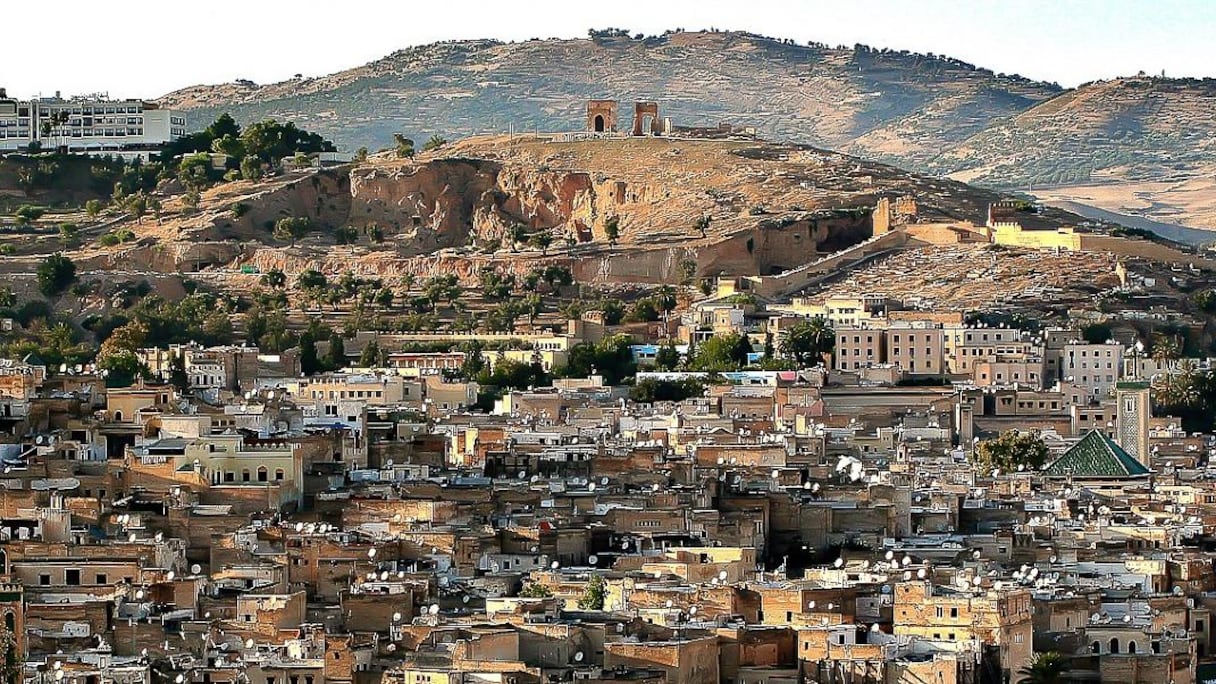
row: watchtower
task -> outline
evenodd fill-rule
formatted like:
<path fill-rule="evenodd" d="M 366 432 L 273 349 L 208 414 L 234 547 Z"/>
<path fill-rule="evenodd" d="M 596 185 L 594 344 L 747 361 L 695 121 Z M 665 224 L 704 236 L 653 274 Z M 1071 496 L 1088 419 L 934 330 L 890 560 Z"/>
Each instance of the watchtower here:
<path fill-rule="evenodd" d="M 663 126 L 659 116 L 658 104 L 654 102 L 635 102 L 634 121 L 632 135 L 636 136 L 653 135 L 661 135 L 663 131 Z"/>
<path fill-rule="evenodd" d="M 587 104 L 587 115 L 586 128 L 587 132 L 604 133 L 617 131 L 618 104 L 616 100 L 590 100 Z"/>

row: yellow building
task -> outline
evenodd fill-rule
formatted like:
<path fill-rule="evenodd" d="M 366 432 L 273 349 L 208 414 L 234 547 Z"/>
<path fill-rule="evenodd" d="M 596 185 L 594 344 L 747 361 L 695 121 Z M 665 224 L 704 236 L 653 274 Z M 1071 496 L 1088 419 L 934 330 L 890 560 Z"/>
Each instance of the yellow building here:
<path fill-rule="evenodd" d="M 958 642 L 978 640 L 986 645 L 999 647 L 1001 668 L 1008 678 L 1013 678 L 1020 669 L 1032 661 L 1033 628 L 1031 611 L 1032 599 L 1030 592 L 1024 589 L 976 591 L 956 591 L 941 587 L 935 587 L 928 580 L 898 583 L 895 594 L 894 617 L 894 634 L 912 636 L 935 641 Z"/>

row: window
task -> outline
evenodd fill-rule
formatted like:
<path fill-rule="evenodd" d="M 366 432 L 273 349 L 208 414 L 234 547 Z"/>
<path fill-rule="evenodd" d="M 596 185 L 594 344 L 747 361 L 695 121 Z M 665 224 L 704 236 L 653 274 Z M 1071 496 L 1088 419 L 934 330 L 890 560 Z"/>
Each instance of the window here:
<path fill-rule="evenodd" d="M 950 617 L 953 618 L 958 618 L 958 608 L 953 606 L 950 610 Z"/>
<path fill-rule="evenodd" d="M 39 585 L 46 586 L 51 584 L 51 578 L 49 574 L 39 574 Z"/>
<path fill-rule="evenodd" d="M 108 584 L 108 578 L 106 574 L 102 573 L 95 574 L 95 580 L 94 584 L 99 585 L 104 585 Z"/>
<path fill-rule="evenodd" d="M 67 569 L 65 572 L 65 583 L 70 586 L 77 586 L 81 584 L 81 571 L 78 569 Z"/>

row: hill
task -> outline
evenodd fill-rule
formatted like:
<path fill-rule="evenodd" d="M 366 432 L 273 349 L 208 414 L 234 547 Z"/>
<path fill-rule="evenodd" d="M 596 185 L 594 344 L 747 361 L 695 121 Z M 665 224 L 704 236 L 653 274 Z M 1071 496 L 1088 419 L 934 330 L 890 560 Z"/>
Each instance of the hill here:
<path fill-rule="evenodd" d="M 582 283 L 672 283 L 714 275 L 766 275 L 794 268 L 869 238 L 870 214 L 879 198 L 914 197 L 920 220 L 982 220 L 987 204 L 1002 198 L 999 194 L 807 146 L 756 141 L 629 137 L 583 140 L 561 135 L 482 136 L 458 141 L 405 160 L 384 153 L 359 164 L 286 171 L 259 181 L 222 182 L 203 192 L 197 210 L 183 204 L 180 185 L 162 183 L 156 194 L 163 199 L 160 215 L 135 218 L 112 208 L 93 221 L 80 212 L 52 213 L 0 236 L 9 255 L 0 272 L 30 274 L 38 258 L 63 249 L 89 274 L 189 273 L 200 278 L 224 279 L 243 269 L 361 273 L 386 278 L 453 273 L 470 282 L 487 264 L 523 274 L 540 264 L 570 265 Z M 1026 219 L 1045 228 L 1077 222 L 1075 215 L 1052 211 Z M 302 234 L 285 237 L 273 229 L 284 217 L 300 217 L 309 223 Z M 72 245 L 50 238 L 66 220 L 80 226 Z"/>
<path fill-rule="evenodd" d="M 1087 84 L 1073 90 L 992 71 L 946 57 L 870 48 L 803 44 L 738 32 L 670 32 L 661 36 L 635 37 L 603 31 L 590 39 L 504 43 L 486 40 L 439 43 L 405 49 L 370 64 L 329 75 L 258 86 L 248 82 L 191 87 L 166 95 L 164 103 L 191 111 L 196 126 L 227 110 L 244 122 L 267 117 L 295 120 L 330 137 L 346 150 L 385 147 L 397 132 L 418 139 L 513 131 L 580 129 L 586 99 L 655 100 L 676 125 L 712 125 L 723 121 L 755 126 L 763 138 L 810 144 L 922 172 L 1004 190 L 1101 184 L 1101 190 L 1081 193 L 1105 210 L 1140 214 L 1162 221 L 1214 228 L 1211 210 L 1191 180 L 1209 178 L 1216 167 L 1216 121 L 1208 114 L 1216 103 L 1216 80 L 1135 77 Z"/>
<path fill-rule="evenodd" d="M 662 114 L 683 125 L 715 125 L 722 121 L 756 126 L 763 138 L 800 142 L 912 167 L 923 167 L 943 149 L 976 135 L 991 122 L 1014 116 L 1060 93 L 1057 86 L 1004 75 L 944 57 L 883 50 L 805 45 L 738 32 L 676 32 L 645 38 L 601 34 L 593 39 L 546 40 L 506 43 L 485 40 L 441 43 L 406 49 L 367 65 L 326 76 L 258 86 L 247 82 L 186 88 L 163 97 L 164 104 L 193 111 L 191 119 L 198 126 L 227 110 L 243 122 L 265 117 L 288 118 L 337 142 L 344 149 L 386 147 L 397 132 L 422 140 L 435 133 L 451 138 L 490 132 L 576 130 L 582 128 L 584 102 L 592 98 L 659 101 Z"/>
<path fill-rule="evenodd" d="M 968 182 L 1009 187 L 1020 185 L 1058 185 L 1099 182 L 1167 182 L 1211 174 L 1216 168 L 1216 120 L 1210 115 L 1216 105 L 1216 80 L 1167 79 L 1139 77 L 1092 83 L 1062 94 L 1009 119 L 995 122 L 941 155 L 931 163 L 932 169 Z"/>

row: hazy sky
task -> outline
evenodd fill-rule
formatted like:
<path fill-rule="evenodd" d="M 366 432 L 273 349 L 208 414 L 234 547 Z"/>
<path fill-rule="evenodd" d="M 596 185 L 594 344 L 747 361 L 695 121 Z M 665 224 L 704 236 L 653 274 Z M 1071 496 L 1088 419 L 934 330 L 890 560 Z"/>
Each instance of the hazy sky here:
<path fill-rule="evenodd" d="M 588 28 L 620 27 L 653 35 L 669 28 L 729 28 L 796 40 L 851 45 L 855 43 L 953 56 L 984 67 L 1067 85 L 1143 71 L 1178 76 L 1216 76 L 1216 0 L 737 0 L 651 0 L 600 2 L 572 0 L 337 0 L 288 2 L 280 0 L 123 0 L 117 3 L 59 0 L 53 3 L 4 2 L 4 29 L 0 44 L 0 84 L 19 97 L 107 91 L 113 96 L 152 98 L 183 86 L 247 78 L 262 83 L 285 79 L 296 73 L 315 76 L 362 64 L 404 47 L 441 40 L 477 38 L 585 37 Z"/>

